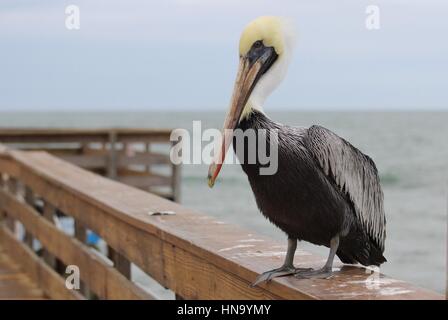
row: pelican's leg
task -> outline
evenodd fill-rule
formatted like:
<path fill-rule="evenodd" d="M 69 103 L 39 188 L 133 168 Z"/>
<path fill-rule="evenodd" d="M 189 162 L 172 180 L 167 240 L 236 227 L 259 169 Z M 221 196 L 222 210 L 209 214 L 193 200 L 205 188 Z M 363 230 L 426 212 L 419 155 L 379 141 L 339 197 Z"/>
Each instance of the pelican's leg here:
<path fill-rule="evenodd" d="M 300 270 L 305 271 L 311 268 L 303 269 L 305 268 L 295 268 L 293 264 L 294 256 L 297 246 L 297 239 L 288 238 L 288 245 L 287 252 L 284 263 L 281 267 L 271 270 L 265 272 L 258 276 L 255 281 L 251 286 L 253 287 L 262 282 L 265 281 L 267 282 L 276 277 L 286 276 L 297 273 Z"/>
<path fill-rule="evenodd" d="M 332 271 L 333 261 L 339 245 L 339 237 L 337 234 L 330 242 L 330 252 L 327 260 L 325 264 L 321 269 L 308 271 L 300 271 L 294 274 L 298 278 L 312 279 L 310 278 L 319 279 L 326 279 L 331 277 L 332 275 Z"/>

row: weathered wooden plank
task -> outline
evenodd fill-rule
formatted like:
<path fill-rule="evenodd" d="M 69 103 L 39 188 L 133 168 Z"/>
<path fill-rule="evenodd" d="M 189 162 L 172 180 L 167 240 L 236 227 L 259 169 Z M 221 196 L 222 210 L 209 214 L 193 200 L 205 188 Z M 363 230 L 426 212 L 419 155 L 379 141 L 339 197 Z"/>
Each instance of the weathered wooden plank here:
<path fill-rule="evenodd" d="M 17 176 L 18 174 L 19 168 L 17 164 L 6 155 L 0 153 L 0 174 L 3 173 L 8 173 L 13 176 Z"/>
<path fill-rule="evenodd" d="M 51 254 L 57 257 L 66 265 L 77 265 L 80 270 L 80 276 L 84 283 L 100 297 L 106 299 L 110 299 L 108 286 L 117 287 L 125 287 L 129 290 L 125 292 L 122 290 L 113 294 L 113 298 L 132 299 L 154 299 L 151 295 L 145 292 L 123 276 L 116 270 L 110 266 L 100 257 L 78 240 L 70 237 L 58 229 L 51 223 L 44 219 L 31 207 L 20 202 L 16 199 L 3 191 L 0 191 L 0 207 L 16 219 L 22 222 L 25 227 L 36 237 Z"/>
<path fill-rule="evenodd" d="M 27 247 L 17 240 L 11 232 L 4 226 L 0 226 L 0 240 L 1 245 L 11 258 L 18 263 L 32 280 L 44 291 L 45 295 L 53 299 L 79 300 L 84 298 L 75 291 L 67 289 L 65 285 L 65 280 L 60 277 L 56 272 L 49 267 Z"/>
<path fill-rule="evenodd" d="M 3 249 L 0 242 L 0 300 L 9 299 L 7 300 L 38 299 L 45 299 L 43 291 L 39 289 L 36 283 L 20 269 L 19 265 L 12 260 Z"/>
<path fill-rule="evenodd" d="M 19 135 L 24 136 L 47 135 L 102 135 L 107 136 L 110 131 L 114 131 L 121 135 L 125 136 L 130 135 L 162 135 L 169 138 L 171 133 L 171 129 L 167 129 L 129 128 L 0 128 L 0 136 L 17 136 Z"/>
<path fill-rule="evenodd" d="M 186 298 L 212 299 L 218 297 L 255 299 L 260 298 L 317 299 L 416 299 L 441 298 L 440 295 L 397 281 L 380 276 L 377 285 L 365 287 L 369 277 L 363 268 L 353 267 L 337 271 L 333 280 L 300 280 L 293 278 L 276 279 L 270 283 L 251 289 L 248 285 L 261 272 L 280 265 L 285 254 L 283 246 L 267 238 L 254 235 L 239 227 L 222 223 L 209 217 L 198 214 L 169 201 L 94 175 L 46 154 L 13 152 L 13 156 L 20 164 L 20 178 L 40 194 L 44 194 L 54 205 L 78 219 L 95 231 L 115 249 L 141 268 L 162 284 L 176 291 Z M 299 250 L 296 263 L 301 266 L 320 267 L 323 259 Z M 167 210 L 177 214 L 169 216 L 155 216 L 150 213 Z"/>
<path fill-rule="evenodd" d="M 107 128 L 103 129 L 55 129 L 28 128 L 26 129 L 0 129 L 0 142 L 7 143 L 41 143 L 50 142 L 54 143 L 59 142 L 81 142 L 85 143 L 92 142 L 108 142 L 110 132 L 115 132 L 117 135 L 117 141 L 122 142 L 168 142 L 172 130 L 166 129 L 111 129 Z"/>

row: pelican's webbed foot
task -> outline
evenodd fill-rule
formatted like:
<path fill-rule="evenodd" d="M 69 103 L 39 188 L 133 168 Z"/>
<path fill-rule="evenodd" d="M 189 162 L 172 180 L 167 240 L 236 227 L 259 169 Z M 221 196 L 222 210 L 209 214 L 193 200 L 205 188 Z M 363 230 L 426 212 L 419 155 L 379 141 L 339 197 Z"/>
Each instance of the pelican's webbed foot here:
<path fill-rule="evenodd" d="M 327 279 L 333 276 L 332 272 L 333 260 L 339 246 L 339 237 L 338 235 L 331 239 L 330 244 L 330 252 L 327 260 L 325 264 L 321 269 L 305 271 L 300 271 L 295 273 L 295 277 L 301 279 Z"/>
<path fill-rule="evenodd" d="M 264 281 L 268 282 L 273 279 L 273 278 L 286 276 L 296 274 L 302 272 L 310 271 L 313 269 L 309 268 L 296 268 L 292 265 L 283 265 L 282 267 L 267 271 L 258 276 L 254 282 L 251 286 L 252 287 L 253 287 Z"/>
<path fill-rule="evenodd" d="M 324 267 L 323 268 L 315 270 L 313 269 L 305 271 L 300 271 L 295 273 L 294 275 L 296 278 L 303 279 L 327 279 L 332 277 L 333 275 L 332 268 Z"/>

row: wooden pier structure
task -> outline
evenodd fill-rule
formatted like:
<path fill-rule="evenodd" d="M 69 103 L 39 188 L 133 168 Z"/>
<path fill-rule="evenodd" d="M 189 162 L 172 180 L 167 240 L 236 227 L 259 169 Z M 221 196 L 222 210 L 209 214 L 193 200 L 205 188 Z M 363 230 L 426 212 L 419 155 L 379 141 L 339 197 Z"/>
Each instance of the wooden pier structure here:
<path fill-rule="evenodd" d="M 173 201 L 178 199 L 179 170 L 167 162 L 167 153 L 154 156 L 151 149 L 132 150 L 126 149 L 133 143 L 152 144 L 156 143 L 169 144 L 169 131 L 119 130 L 48 130 L 31 133 L 32 130 L 0 130 L 0 163 L 0 299 L 158 299 L 155 294 L 133 280 L 130 264 L 135 265 L 162 286 L 172 290 L 179 299 L 444 299 L 443 295 L 376 273 L 362 267 L 336 265 L 339 269 L 331 279 L 297 279 L 293 277 L 278 278 L 253 288 L 249 286 L 261 272 L 278 266 L 282 263 L 286 249 L 284 245 L 240 227 L 222 222 L 210 216 L 193 211 Z M 296 256 L 296 265 L 319 267 L 326 259 L 298 249 Z M 79 289 L 68 288 L 67 266 L 78 267 L 81 284 Z M 87 234 L 93 232 L 106 242 L 110 252 L 104 253 L 88 244 Z M 152 165 L 172 166 L 165 178 L 154 178 Z M 74 222 L 74 231 L 71 235 L 58 222 L 61 217 L 70 217 Z M 161 191 L 155 188 L 168 187 Z M 142 177 L 149 179 L 147 184 Z"/>

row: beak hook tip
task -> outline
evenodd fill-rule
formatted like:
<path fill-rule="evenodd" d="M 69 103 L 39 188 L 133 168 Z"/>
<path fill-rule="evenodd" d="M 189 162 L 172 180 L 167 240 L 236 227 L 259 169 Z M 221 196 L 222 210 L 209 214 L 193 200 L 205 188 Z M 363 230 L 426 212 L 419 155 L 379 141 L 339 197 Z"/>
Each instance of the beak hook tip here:
<path fill-rule="evenodd" d="M 215 182 L 212 176 L 208 175 L 208 186 L 211 188 L 213 188 Z"/>

